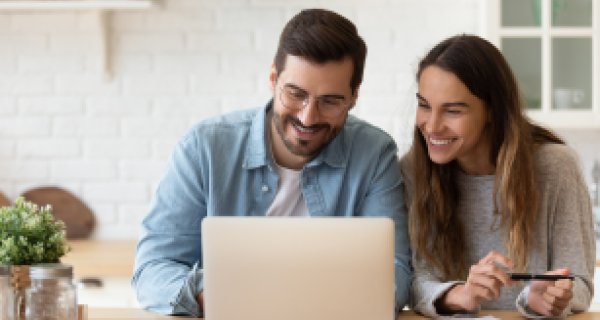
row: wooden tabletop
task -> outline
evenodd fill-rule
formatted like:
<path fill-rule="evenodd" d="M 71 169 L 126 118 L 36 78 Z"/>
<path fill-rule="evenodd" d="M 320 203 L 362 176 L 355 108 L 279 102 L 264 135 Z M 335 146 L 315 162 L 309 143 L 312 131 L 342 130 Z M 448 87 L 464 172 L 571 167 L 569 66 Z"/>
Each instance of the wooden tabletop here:
<path fill-rule="evenodd" d="M 137 241 L 105 241 L 83 240 L 69 240 L 68 242 L 73 250 L 60 259 L 61 263 L 72 265 L 75 277 L 129 276 L 130 278 L 133 274 L 136 244 L 137 246 Z"/>
<path fill-rule="evenodd" d="M 137 241 L 108 241 L 86 240 L 68 240 L 73 250 L 60 260 L 63 263 L 73 265 L 76 276 L 91 276 L 95 277 L 102 276 L 127 276 L 131 277 L 133 274 L 135 252 Z M 600 268 L 600 260 L 596 260 L 596 266 Z"/>
<path fill-rule="evenodd" d="M 88 312 L 88 320 L 154 320 L 177 319 L 181 319 L 182 317 L 167 316 L 144 310 L 131 308 L 90 308 Z M 489 315 L 493 316 L 499 319 L 508 320 L 523 320 L 527 318 L 523 318 L 517 311 L 482 311 L 479 316 L 481 317 Z M 600 312 L 589 312 L 568 317 L 569 320 L 600 320 Z M 409 320 L 425 319 L 427 318 L 416 314 L 412 311 L 405 311 L 400 314 L 398 319 Z M 193 318 L 185 318 L 189 320 Z"/>

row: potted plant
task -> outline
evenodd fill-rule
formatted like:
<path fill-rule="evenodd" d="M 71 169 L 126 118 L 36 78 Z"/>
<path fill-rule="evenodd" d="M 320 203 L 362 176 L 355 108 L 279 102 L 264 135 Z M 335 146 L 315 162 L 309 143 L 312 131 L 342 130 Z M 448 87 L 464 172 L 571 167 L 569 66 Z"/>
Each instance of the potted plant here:
<path fill-rule="evenodd" d="M 70 250 L 65 237 L 65 224 L 61 221 L 55 221 L 51 212 L 52 208 L 48 206 L 40 208 L 35 204 L 26 201 L 22 196 L 15 200 L 15 205 L 0 208 L 0 264 L 11 265 L 11 282 L 16 290 L 29 286 L 29 266 L 34 264 L 47 263 L 58 263 L 60 258 Z"/>

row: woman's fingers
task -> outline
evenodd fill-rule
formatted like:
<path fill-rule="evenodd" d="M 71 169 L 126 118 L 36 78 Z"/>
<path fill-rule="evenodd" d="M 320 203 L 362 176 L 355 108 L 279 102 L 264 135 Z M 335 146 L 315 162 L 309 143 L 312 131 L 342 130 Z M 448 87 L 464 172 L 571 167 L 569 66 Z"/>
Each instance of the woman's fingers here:
<path fill-rule="evenodd" d="M 543 294 L 543 299 L 553 306 L 558 307 L 561 311 L 565 309 L 568 305 L 573 296 L 572 288 L 572 284 L 564 283 L 565 281 L 557 281 L 554 286 L 548 286 L 546 290 Z M 561 285 L 567 288 L 556 286 Z M 569 282 L 571 282 L 570 280 L 566 280 Z"/>
<path fill-rule="evenodd" d="M 558 286 L 561 285 L 557 283 L 559 282 L 558 280 L 555 286 L 551 286 L 547 287 L 546 293 L 547 293 L 559 299 L 563 299 L 569 300 L 571 299 L 573 295 L 572 290 L 572 285 L 566 288 Z"/>
<path fill-rule="evenodd" d="M 544 300 L 543 302 L 542 300 L 542 305 L 544 308 L 546 313 L 542 312 L 545 316 L 557 316 L 561 314 L 563 309 L 559 309 L 559 308 L 551 304 Z"/>
<path fill-rule="evenodd" d="M 550 305 L 559 309 L 562 310 L 567 307 L 570 300 L 571 299 L 564 299 L 545 292 L 542 296 L 544 301 Z"/>
<path fill-rule="evenodd" d="M 529 297 L 528 303 L 532 309 L 546 316 L 557 316 L 561 315 L 573 297 L 572 289 L 574 284 L 571 280 L 565 279 L 564 280 L 550 281 L 531 281 Z M 558 269 L 553 271 L 547 272 L 544 274 L 567 275 L 570 273 L 570 269 Z"/>
<path fill-rule="evenodd" d="M 483 265 L 479 264 L 471 267 L 471 273 L 483 274 L 498 279 L 504 285 L 509 287 L 512 286 L 514 282 L 510 278 L 501 268 L 494 264 L 485 264 Z"/>
<path fill-rule="evenodd" d="M 491 251 L 487 256 L 480 260 L 478 264 L 471 266 L 471 267 L 465 288 L 466 296 L 465 304 L 470 307 L 479 305 L 483 300 L 492 300 L 500 297 L 503 285 L 510 286 L 513 284 L 509 277 L 497 264 L 502 265 L 510 269 L 514 267 L 512 262 L 505 256 L 495 251 Z"/>
<path fill-rule="evenodd" d="M 468 283 L 475 286 L 485 288 L 491 293 L 491 297 L 488 295 L 484 296 L 489 300 L 493 298 L 499 298 L 501 294 L 501 290 L 503 285 L 503 283 L 497 279 L 493 277 L 481 274 L 475 274 L 474 276 L 469 278 Z"/>
<path fill-rule="evenodd" d="M 562 279 L 564 280 L 559 280 L 555 282 L 554 287 L 562 289 L 571 290 L 573 290 L 572 289 L 574 285 L 573 281 L 572 281 L 568 279 Z"/>
<path fill-rule="evenodd" d="M 496 251 L 492 251 L 478 263 L 486 265 L 489 264 L 498 263 L 508 268 L 509 269 L 513 269 L 514 265 L 511 260 L 507 257 Z"/>
<path fill-rule="evenodd" d="M 478 285 L 473 282 L 467 282 L 464 286 L 463 303 L 463 307 L 467 310 L 473 310 L 479 306 L 484 300 L 493 300 L 495 295 L 489 288 Z"/>

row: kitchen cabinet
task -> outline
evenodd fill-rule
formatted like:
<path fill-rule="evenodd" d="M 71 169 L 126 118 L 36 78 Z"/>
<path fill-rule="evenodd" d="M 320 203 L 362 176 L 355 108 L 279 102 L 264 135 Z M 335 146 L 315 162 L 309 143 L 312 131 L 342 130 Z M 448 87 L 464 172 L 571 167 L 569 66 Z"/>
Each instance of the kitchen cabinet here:
<path fill-rule="evenodd" d="M 600 128 L 600 57 L 599 52 L 600 30 L 600 2 L 592 0 L 492 0 L 482 2 L 486 9 L 486 19 L 488 24 L 486 38 L 500 48 L 510 65 L 518 81 L 524 96 L 529 115 L 534 121 L 555 128 Z"/>

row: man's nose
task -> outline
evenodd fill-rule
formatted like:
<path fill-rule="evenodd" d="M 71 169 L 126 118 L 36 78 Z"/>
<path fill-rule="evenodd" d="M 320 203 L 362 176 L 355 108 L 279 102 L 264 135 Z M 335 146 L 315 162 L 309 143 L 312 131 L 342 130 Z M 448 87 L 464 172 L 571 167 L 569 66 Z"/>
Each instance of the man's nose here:
<path fill-rule="evenodd" d="M 298 111 L 298 118 L 304 126 L 308 127 L 318 123 L 320 115 L 318 108 L 318 99 L 308 98 L 305 103 L 305 107 Z"/>

